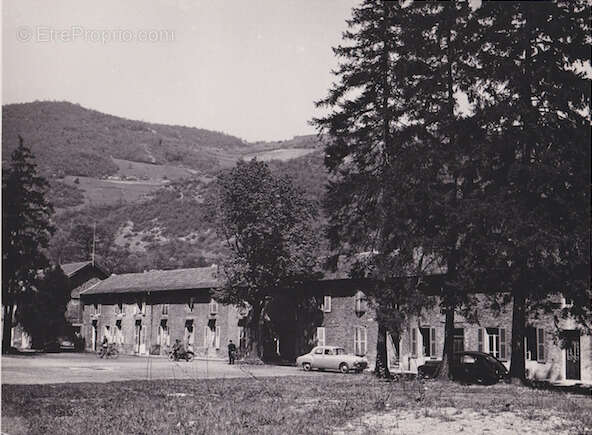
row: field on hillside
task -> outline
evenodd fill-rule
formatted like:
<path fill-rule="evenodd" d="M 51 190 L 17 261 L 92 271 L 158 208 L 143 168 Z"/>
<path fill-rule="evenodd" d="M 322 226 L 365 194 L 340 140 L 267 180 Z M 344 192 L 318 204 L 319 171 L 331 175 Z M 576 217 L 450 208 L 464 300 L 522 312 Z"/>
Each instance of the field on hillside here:
<path fill-rule="evenodd" d="M 197 171 L 186 168 L 168 165 L 162 165 L 129 161 L 130 160 L 112 159 L 118 168 L 118 172 L 115 175 L 119 177 L 134 177 L 141 180 L 176 180 L 192 176 Z"/>
<path fill-rule="evenodd" d="M 283 161 L 289 160 L 304 156 L 316 151 L 312 148 L 293 148 L 291 149 L 281 149 L 251 153 L 247 154 L 243 156 L 243 160 L 249 160 L 255 157 L 259 160 L 264 161 L 278 160 Z"/>
<path fill-rule="evenodd" d="M 63 180 L 66 184 L 77 187 L 84 191 L 84 204 L 94 206 L 117 204 L 122 204 L 130 202 L 137 202 L 145 199 L 147 195 L 162 187 L 165 183 L 161 181 L 148 180 L 144 181 L 127 181 L 105 180 L 87 177 L 80 177 L 68 176 Z"/>
<path fill-rule="evenodd" d="M 439 433 L 481 433 L 487 431 L 498 433 L 592 433 L 592 400 L 586 397 L 506 385 L 489 386 L 466 386 L 445 382 L 426 382 L 416 381 L 382 382 L 369 375 L 326 374 L 325 376 L 268 378 L 137 381 L 100 384 L 2 385 L 2 432 L 14 435 L 28 433 L 92 434 L 97 433 L 230 433 L 237 434 L 400 433 L 434 434 Z"/>

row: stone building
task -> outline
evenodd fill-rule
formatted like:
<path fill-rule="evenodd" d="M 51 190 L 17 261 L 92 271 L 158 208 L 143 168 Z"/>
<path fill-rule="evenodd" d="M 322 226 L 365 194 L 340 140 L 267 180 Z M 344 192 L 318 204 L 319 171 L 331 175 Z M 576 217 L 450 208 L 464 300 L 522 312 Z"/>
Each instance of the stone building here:
<path fill-rule="evenodd" d="M 216 271 L 214 267 L 114 275 L 80 293 L 84 305 L 83 320 L 87 349 L 94 350 L 103 337 L 118 344 L 123 352 L 131 354 L 165 353 L 169 345 L 178 338 L 197 354 L 213 357 L 225 357 L 227 340 L 231 339 L 241 347 L 245 341 L 243 317 L 235 307 L 219 304 L 211 299 L 211 290 L 217 286 Z M 375 360 L 378 327 L 374 312 L 364 293 L 370 285 L 368 281 L 333 277 L 307 283 L 289 291 L 279 290 L 268 314 L 276 320 L 270 337 L 265 337 L 267 357 L 290 361 L 319 344 L 342 346 L 349 353 L 366 356 L 373 367 Z M 529 377 L 537 379 L 592 381 L 592 337 L 581 333 L 576 323 L 570 319 L 556 321 L 552 314 L 540 313 L 529 320 L 525 341 L 526 368 Z M 476 294 L 477 306 L 475 318 L 465 319 L 460 312 L 455 314 L 454 351 L 474 350 L 493 354 L 509 368 L 511 360 L 512 304 L 501 305 L 499 310 L 492 310 L 486 294 Z M 441 361 L 444 341 L 444 316 L 436 304 L 407 322 L 398 340 L 388 335 L 387 344 L 391 369 L 395 371 L 414 372 L 427 361 Z M 557 298 L 556 310 L 562 309 L 562 302 Z"/>
<path fill-rule="evenodd" d="M 554 314 L 538 313 L 529 317 L 525 337 L 525 355 L 527 376 L 533 379 L 559 381 L 567 380 L 592 382 L 592 336 L 583 333 L 576 323 L 570 319 L 559 320 L 557 324 Z M 455 316 L 453 348 L 455 352 L 468 350 L 488 353 L 500 359 L 509 370 L 511 360 L 512 316 L 512 302 L 501 306 L 499 311 L 491 309 L 485 294 L 477 294 L 476 318 L 469 321 L 458 311 Z M 398 342 L 391 341 L 392 368 L 396 370 L 417 372 L 418 367 L 430 360 L 441 361 L 444 343 L 444 316 L 437 305 L 435 307 L 424 311 L 421 316 L 410 319 Z M 557 313 L 566 303 L 556 296 L 555 308 Z"/>
<path fill-rule="evenodd" d="M 82 307 L 80 303 L 80 293 L 90 287 L 105 279 L 109 276 L 109 272 L 98 263 L 90 261 L 85 262 L 69 263 L 61 265 L 62 270 L 67 277 L 70 287 L 70 301 L 68 302 L 67 309 L 65 316 L 67 323 L 71 328 L 73 334 L 82 334 L 81 328 L 83 323 L 82 311 Z"/>
<path fill-rule="evenodd" d="M 165 354 L 176 339 L 180 339 L 188 348 L 197 354 L 212 357 L 223 357 L 226 353 L 226 346 L 229 340 L 240 342 L 244 330 L 239 324 L 240 317 L 235 307 L 219 304 L 211 298 L 211 289 L 217 285 L 215 267 L 210 267 L 125 274 L 113 275 L 82 292 L 84 333 L 88 350 L 96 350 L 104 337 L 117 344 L 122 353 L 139 355 L 156 354 Z"/>

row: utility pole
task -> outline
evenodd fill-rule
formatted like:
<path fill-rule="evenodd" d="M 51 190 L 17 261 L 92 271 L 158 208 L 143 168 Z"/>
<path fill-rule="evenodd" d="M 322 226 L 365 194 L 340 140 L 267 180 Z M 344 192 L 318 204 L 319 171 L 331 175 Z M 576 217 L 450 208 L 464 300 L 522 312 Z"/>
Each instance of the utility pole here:
<path fill-rule="evenodd" d="M 92 266 L 96 265 L 95 264 L 95 253 L 96 235 L 96 222 L 97 221 L 93 222 L 93 238 L 92 249 L 91 258 Z"/>

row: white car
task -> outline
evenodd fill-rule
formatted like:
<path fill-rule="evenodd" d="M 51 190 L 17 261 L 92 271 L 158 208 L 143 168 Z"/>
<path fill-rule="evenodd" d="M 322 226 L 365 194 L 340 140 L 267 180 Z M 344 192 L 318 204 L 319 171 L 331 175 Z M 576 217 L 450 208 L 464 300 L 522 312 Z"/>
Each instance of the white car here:
<path fill-rule="evenodd" d="M 354 355 L 346 354 L 344 348 L 336 346 L 318 346 L 312 349 L 310 353 L 300 356 L 296 360 L 296 365 L 303 368 L 306 372 L 314 368 L 319 369 L 338 370 L 343 373 L 347 373 L 351 370 L 358 372 L 362 371 L 368 366 L 368 362 L 366 358 Z"/>

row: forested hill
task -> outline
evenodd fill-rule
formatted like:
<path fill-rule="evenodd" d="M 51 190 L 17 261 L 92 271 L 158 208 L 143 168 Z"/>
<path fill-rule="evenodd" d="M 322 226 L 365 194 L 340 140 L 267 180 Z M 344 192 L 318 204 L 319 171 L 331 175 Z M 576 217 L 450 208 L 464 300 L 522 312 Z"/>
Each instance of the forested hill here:
<path fill-rule="evenodd" d="M 41 170 L 46 175 L 59 178 L 66 176 L 102 177 L 116 174 L 119 168 L 113 159 L 152 164 L 169 165 L 210 172 L 231 165 L 244 155 L 279 148 L 304 147 L 314 147 L 318 145 L 314 136 L 299 137 L 285 142 L 263 142 L 249 143 L 239 138 L 227 134 L 198 128 L 157 124 L 131 120 L 105 114 L 66 102 L 34 102 L 19 104 L 3 105 L 3 123 L 2 140 L 4 161 L 18 144 L 18 135 L 22 136 L 27 146 L 32 149 Z"/>
<path fill-rule="evenodd" d="M 67 102 L 35 102 L 3 106 L 3 165 L 7 163 L 20 135 L 34 154 L 40 171 L 50 182 L 49 199 L 56 208 L 54 219 L 57 230 L 51 243 L 50 255 L 54 261 L 62 263 L 89 259 L 92 246 L 93 225 L 96 226 L 98 259 L 115 272 L 130 272 L 156 268 L 163 269 L 200 266 L 219 261 L 224 254 L 224 248 L 206 211 L 211 189 L 210 182 L 220 170 L 233 166 L 237 160 L 255 158 L 268 161 L 273 170 L 290 175 L 312 200 L 321 201 L 327 177 L 322 160 L 321 144 L 314 135 L 296 137 L 282 141 L 250 143 L 226 134 L 195 128 L 154 124 L 120 118 L 90 110 Z"/>

